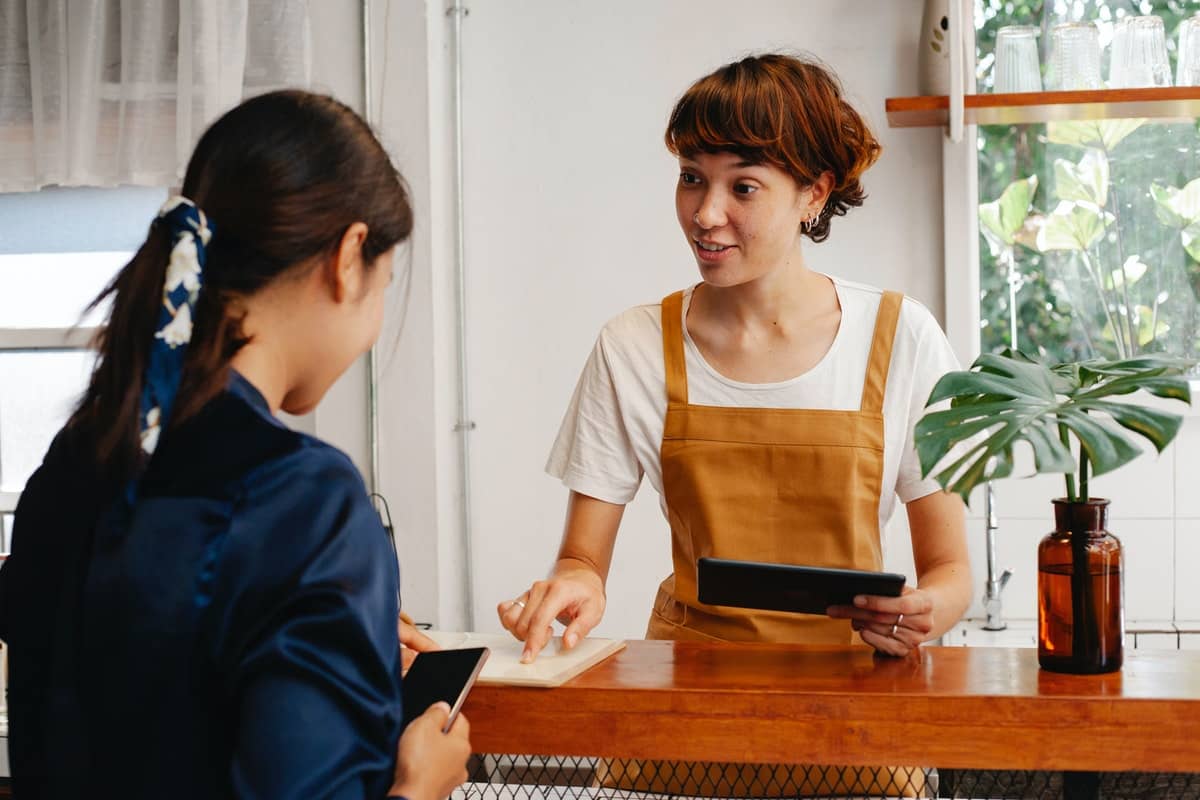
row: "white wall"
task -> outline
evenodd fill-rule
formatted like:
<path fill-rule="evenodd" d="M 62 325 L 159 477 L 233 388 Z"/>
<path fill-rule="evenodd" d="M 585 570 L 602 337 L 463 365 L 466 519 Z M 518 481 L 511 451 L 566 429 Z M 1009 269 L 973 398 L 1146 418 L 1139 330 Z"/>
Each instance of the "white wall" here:
<path fill-rule="evenodd" d="M 361 17 L 356 0 L 336 0 L 332 2 L 311 2 L 310 7 L 312 38 L 312 90 L 330 94 L 358 111 L 362 109 L 362 68 Z M 315 411 L 297 424 L 345 450 L 365 475 L 369 465 L 365 409 L 367 380 L 364 360 L 359 360 L 342 376 Z"/>
<path fill-rule="evenodd" d="M 495 630 L 494 606 L 547 572 L 562 529 L 565 490 L 540 471 L 578 373 L 602 323 L 627 306 L 653 300 L 696 279 L 695 267 L 675 225 L 672 198 L 676 168 L 661 143 L 667 112 L 691 80 L 751 50 L 806 48 L 832 66 L 884 144 L 884 158 L 868 175 L 869 204 L 835 223 L 832 240 L 808 251 L 816 268 L 905 291 L 942 313 L 941 140 L 937 130 L 889 131 L 883 117 L 884 96 L 914 94 L 920 0 L 824 0 L 741 3 L 734 18 L 726 1 L 704 0 L 579 2 L 532 0 L 525 2 L 474 2 L 464 25 L 469 379 L 476 430 L 472 435 L 474 616 L 479 630 Z M 424 15 L 419 1 L 392 4 L 386 101 L 400 118 L 385 115 L 385 137 L 403 140 L 417 175 L 422 148 L 430 161 L 427 190 L 417 207 L 431 216 L 415 247 L 413 292 L 401 353 L 385 375 L 385 492 L 408 514 L 401 540 L 407 587 L 422 587 L 405 602 L 443 627 L 463 625 L 463 609 L 454 607 L 455 579 L 463 575 L 456 514 L 455 386 L 449 129 L 447 25 L 440 1 L 430 0 Z M 654 589 L 670 565 L 666 525 L 648 488 L 626 513 L 610 584 L 610 608 L 601 633 L 640 637 Z M 396 48 L 422 29 L 426 31 L 425 64 Z M 401 107 L 428 122 L 404 120 Z M 397 57 L 409 63 L 406 73 L 395 72 Z M 422 67 L 428 96 L 420 98 Z"/>
<path fill-rule="evenodd" d="M 379 377 L 380 435 L 378 487 L 390 507 L 401 557 L 403 605 L 418 620 L 436 620 L 462 628 L 464 617 L 461 588 L 464 561 L 459 546 L 456 436 L 453 431 L 455 390 L 451 205 L 449 154 L 444 141 L 448 129 L 444 16 L 437 0 L 377 0 L 371 4 L 371 122 L 409 184 L 416 220 L 411 245 L 397 253 L 396 280 L 390 292 L 388 319 L 376 350 Z M 364 113 L 362 8 L 361 0 L 323 0 L 310 4 L 313 39 L 313 88 L 333 95 Z M 362 358 L 334 386 L 305 426 L 348 453 L 368 481 L 370 462 L 367 409 L 367 366 Z"/>

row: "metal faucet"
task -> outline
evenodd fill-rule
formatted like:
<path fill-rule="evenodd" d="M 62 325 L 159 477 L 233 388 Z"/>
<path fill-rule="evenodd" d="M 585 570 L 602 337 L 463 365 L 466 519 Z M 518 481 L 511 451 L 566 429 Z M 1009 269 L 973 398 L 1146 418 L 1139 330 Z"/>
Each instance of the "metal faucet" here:
<path fill-rule="evenodd" d="M 983 600 L 986 619 L 983 628 L 990 631 L 999 631 L 1007 628 L 1007 623 L 1003 620 L 1001 594 L 1012 575 L 1012 570 L 1006 568 L 997 578 L 996 551 L 996 532 L 998 528 L 993 484 L 990 480 L 986 485 L 985 501 L 987 578 Z"/>

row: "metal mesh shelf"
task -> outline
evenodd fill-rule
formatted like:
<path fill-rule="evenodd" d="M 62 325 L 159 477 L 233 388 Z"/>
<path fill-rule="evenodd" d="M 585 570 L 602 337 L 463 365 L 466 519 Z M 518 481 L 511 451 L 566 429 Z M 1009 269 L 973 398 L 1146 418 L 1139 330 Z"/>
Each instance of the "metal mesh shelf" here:
<path fill-rule="evenodd" d="M 453 794 L 453 800 L 655 800 L 670 797 L 745 798 L 853 797 L 988 798 L 1011 800 L 1096 797 L 1138 800 L 1200 800 L 1200 773 L 1066 773 L 1051 771 L 989 770 L 877 767 L 836 767 L 813 765 L 770 765 L 590 758 L 586 757 L 491 754 L 474 756 L 469 766 L 469 781 Z"/>

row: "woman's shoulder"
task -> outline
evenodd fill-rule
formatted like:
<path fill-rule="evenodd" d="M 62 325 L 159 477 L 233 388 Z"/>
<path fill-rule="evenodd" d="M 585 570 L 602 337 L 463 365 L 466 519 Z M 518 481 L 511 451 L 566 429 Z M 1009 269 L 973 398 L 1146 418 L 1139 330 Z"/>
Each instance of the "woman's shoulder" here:
<path fill-rule="evenodd" d="M 658 353 L 661 357 L 662 341 L 662 322 L 661 303 L 656 302 L 641 304 L 628 308 L 608 320 L 602 327 L 597 337 L 596 345 L 608 358 L 641 358 L 647 353 Z"/>
<path fill-rule="evenodd" d="M 307 433 L 289 428 L 254 403 L 234 392 L 226 392 L 208 404 L 198 416 L 166 435 L 142 480 L 143 494 L 227 496 L 231 493 L 242 494 L 256 484 L 266 483 L 281 487 L 295 487 L 286 494 L 302 502 L 304 491 L 318 487 L 326 496 L 338 486 L 345 485 L 362 492 L 363 481 L 350 459 L 339 449 Z"/>
<path fill-rule="evenodd" d="M 897 336 L 910 336 L 918 340 L 932 334 L 943 335 L 940 325 L 927 307 L 919 301 L 908 295 L 902 293 L 902 303 L 897 326 Z M 844 303 L 851 303 L 859 312 L 865 323 L 873 327 L 875 315 L 884 294 L 888 290 L 867 284 L 830 276 L 838 288 L 839 296 Z"/>

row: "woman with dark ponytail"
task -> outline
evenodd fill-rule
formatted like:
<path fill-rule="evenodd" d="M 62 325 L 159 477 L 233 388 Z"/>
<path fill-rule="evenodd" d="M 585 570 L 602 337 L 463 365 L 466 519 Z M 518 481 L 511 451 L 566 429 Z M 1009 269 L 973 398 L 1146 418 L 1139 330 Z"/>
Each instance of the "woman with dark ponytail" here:
<path fill-rule="evenodd" d="M 86 394 L 23 492 L 15 520 L 12 554 L 0 572 L 0 636 L 11 646 L 9 691 L 10 763 L 18 797 L 316 797 L 440 799 L 465 778 L 469 726 L 463 718 L 445 735 L 446 708 L 434 708 L 401 733 L 398 575 L 391 549 L 354 465 L 335 448 L 281 425 L 275 412 L 306 413 L 379 334 L 395 246 L 409 238 L 414 220 L 403 181 L 367 125 L 351 110 L 329 97 L 289 90 L 251 98 L 222 117 L 200 138 L 179 196 L 167 202 L 137 254 L 95 303 L 111 298 L 111 314 L 98 341 L 99 357 Z"/>

